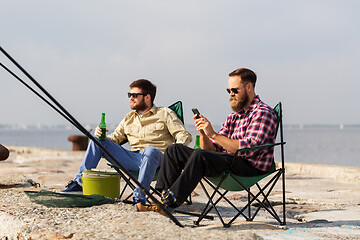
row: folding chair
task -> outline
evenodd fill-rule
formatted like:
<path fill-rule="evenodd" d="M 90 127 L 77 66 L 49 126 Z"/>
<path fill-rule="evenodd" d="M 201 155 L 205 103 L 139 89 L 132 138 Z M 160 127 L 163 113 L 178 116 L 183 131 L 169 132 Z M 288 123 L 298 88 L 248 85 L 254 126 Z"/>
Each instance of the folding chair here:
<path fill-rule="evenodd" d="M 282 119 L 282 105 L 280 101 L 275 107 L 274 110 L 278 118 L 277 133 L 280 127 L 280 142 L 272 144 L 267 144 L 249 148 L 238 149 L 234 156 L 243 151 L 252 151 L 260 149 L 273 147 L 279 145 L 281 148 L 281 168 L 276 169 L 274 161 L 271 167 L 271 171 L 268 173 L 260 176 L 248 177 L 237 176 L 230 171 L 224 172 L 221 176 L 214 178 L 204 177 L 200 183 L 201 186 L 208 198 L 208 201 L 200 216 L 196 222 L 195 220 L 195 225 L 199 225 L 200 221 L 213 209 L 214 209 L 224 227 L 230 227 L 233 221 L 241 214 L 247 221 L 252 221 L 255 217 L 261 208 L 263 208 L 282 225 L 286 225 L 285 210 L 285 177 L 284 154 L 283 128 Z M 282 208 L 283 220 L 281 220 L 268 198 L 268 197 L 281 176 L 282 176 Z M 248 194 L 247 204 L 241 209 L 237 208 L 225 195 L 230 191 L 242 191 L 245 190 Z M 225 223 L 223 217 L 220 213 L 218 207 L 216 206 L 222 198 L 224 200 L 232 207 L 236 210 L 236 214 L 229 222 Z M 271 175 L 272 176 L 263 187 L 260 186 L 259 181 Z M 204 185 L 203 181 L 207 183 L 214 192 L 210 195 Z M 251 205 L 256 205 L 252 203 L 257 201 L 258 205 L 253 213 L 251 211 Z M 256 186 L 255 190 L 250 191 L 250 188 L 255 185 Z M 216 195 L 218 197 L 216 201 L 214 201 Z M 243 213 L 247 209 L 247 214 Z"/>
<path fill-rule="evenodd" d="M 184 123 L 183 111 L 182 102 L 180 101 L 178 101 L 168 107 L 169 108 L 175 112 L 180 120 Z M 122 198 L 124 194 L 126 189 L 128 186 L 133 190 L 137 187 L 130 183 L 130 181 L 126 181 L 126 183 L 124 187 L 122 189 L 119 198 L 120 199 Z M 150 188 L 151 192 L 156 194 L 161 197 L 161 193 L 160 193 L 152 187 L 150 185 Z M 133 203 L 130 201 L 129 200 L 133 194 L 132 193 L 126 197 L 123 201 L 124 202 Z M 130 171 L 129 172 L 136 178 L 138 178 L 138 172 Z M 191 196 L 189 196 L 189 197 L 186 201 L 187 204 L 192 204 Z M 153 181 L 156 181 L 157 180 L 158 170 L 160 169 L 157 169 L 156 173 L 153 179 Z M 119 169 L 114 166 L 110 164 L 107 164 L 110 166 L 116 170 L 116 171 L 120 171 Z M 127 142 L 127 141 L 120 143 L 123 144 Z"/>

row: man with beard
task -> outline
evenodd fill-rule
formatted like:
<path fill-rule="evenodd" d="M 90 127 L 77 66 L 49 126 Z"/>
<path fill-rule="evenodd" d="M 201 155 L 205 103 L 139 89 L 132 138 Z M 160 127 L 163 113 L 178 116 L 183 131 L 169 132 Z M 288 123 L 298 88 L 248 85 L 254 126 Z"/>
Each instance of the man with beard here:
<path fill-rule="evenodd" d="M 201 149 L 196 150 L 182 145 L 176 144 L 170 146 L 166 149 L 156 185 L 156 189 L 162 192 L 162 202 L 171 210 L 181 205 L 196 187 L 199 182 L 204 176 L 211 177 L 216 177 L 222 174 L 226 170 L 231 170 L 234 174 L 242 176 L 251 176 L 262 175 L 269 171 L 273 161 L 273 148 L 254 151 L 244 151 L 234 158 L 234 154 L 238 148 L 253 147 L 258 145 L 274 143 L 276 135 L 277 119 L 276 115 L 271 107 L 262 102 L 259 97 L 255 93 L 254 89 L 256 81 L 256 75 L 251 69 L 241 68 L 234 71 L 229 74 L 228 87 L 227 91 L 230 95 L 229 99 L 231 108 L 234 112 L 229 115 L 218 133 L 215 132 L 209 120 L 203 116 L 194 116 L 196 129 L 199 131 Z"/>
<path fill-rule="evenodd" d="M 114 132 L 107 136 L 106 141 L 99 141 L 105 149 L 109 151 L 122 166 L 128 170 L 139 172 L 138 180 L 145 189 L 149 190 L 151 182 L 156 172 L 156 170 L 161 164 L 166 147 L 174 143 L 188 145 L 192 139 L 190 133 L 186 131 L 182 122 L 173 111 L 165 107 L 157 107 L 153 104 L 156 93 L 156 86 L 146 79 L 139 79 L 130 84 L 130 91 L 128 95 L 130 102 L 130 107 L 133 111 L 127 114 L 117 127 Z M 77 174 L 74 179 L 68 184 L 63 192 L 67 192 L 82 191 L 81 175 L 83 171 L 95 168 L 102 157 L 108 158 L 94 142 L 90 141 L 86 152 Z M 136 203 L 145 204 L 147 198 L 138 186 L 134 191 L 133 201 Z M 132 151 L 127 150 L 119 145 L 127 139 Z M 98 125 L 95 131 L 95 136 L 99 138 L 102 132 Z"/>

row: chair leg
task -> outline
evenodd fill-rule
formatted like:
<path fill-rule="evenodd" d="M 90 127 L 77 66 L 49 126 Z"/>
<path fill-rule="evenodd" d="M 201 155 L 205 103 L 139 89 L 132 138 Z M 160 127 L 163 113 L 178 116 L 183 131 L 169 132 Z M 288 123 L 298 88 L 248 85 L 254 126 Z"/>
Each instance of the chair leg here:
<path fill-rule="evenodd" d="M 194 221 L 194 224 L 198 226 L 200 222 L 206 214 L 205 213 L 210 203 L 210 201 L 207 201 L 205 208 L 203 209 L 198 219 L 199 220 Z M 209 199 L 209 195 L 202 182 L 200 180 L 200 184 L 204 192 Z"/>
<path fill-rule="evenodd" d="M 285 193 L 285 169 L 283 168 L 281 169 L 282 173 L 282 184 L 283 206 L 283 222 L 279 224 L 283 225 L 286 225 L 286 214 Z M 282 156 L 283 158 L 283 153 Z"/>
<path fill-rule="evenodd" d="M 135 187 L 132 183 L 128 182 L 126 182 L 126 184 L 123 189 L 121 193 L 119 198 L 121 199 L 123 195 L 124 194 L 126 189 L 128 186 L 133 190 L 135 189 Z M 124 200 L 126 201 L 134 194 L 132 193 L 128 195 Z"/>
<path fill-rule="evenodd" d="M 244 207 L 248 207 L 250 208 L 252 202 L 257 201 L 260 205 L 255 212 L 250 218 L 251 222 L 253 220 L 259 211 L 262 206 L 265 210 L 266 210 L 281 224 L 283 223 L 282 222 L 274 209 L 270 203 L 268 199 L 268 197 L 279 178 L 281 174 L 280 170 L 262 189 L 256 182 L 257 188 L 258 186 L 259 192 L 255 195 L 253 195 L 247 188 L 248 193 L 252 198 L 248 202 L 248 204 Z M 270 184 L 272 184 L 270 188 L 267 193 L 268 194 L 264 194 L 264 191 L 267 189 Z M 262 194 L 264 198 L 262 201 L 261 201 L 257 198 Z M 238 213 L 230 222 L 232 222 L 239 215 Z M 263 203 L 267 203 L 268 207 Z"/>
<path fill-rule="evenodd" d="M 210 181 L 205 178 L 204 179 L 208 184 L 210 186 L 215 190 L 214 192 L 218 193 L 220 196 L 215 203 L 215 205 L 222 199 L 223 199 L 238 212 L 239 212 L 239 216 L 241 214 L 246 220 L 247 218 L 248 217 L 244 215 L 243 212 L 246 208 L 245 206 L 242 210 L 240 210 L 228 199 L 224 196 L 228 193 L 228 190 L 227 190 L 222 193 L 218 190 L 220 188 L 223 181 L 220 181 L 218 185 L 218 189 L 215 187 L 214 186 Z"/>
<path fill-rule="evenodd" d="M 197 225 L 199 224 L 203 217 L 203 216 L 207 216 L 208 213 L 214 208 L 221 222 L 225 228 L 226 228 L 231 226 L 231 222 L 225 223 L 216 206 L 221 199 L 223 199 L 239 213 L 238 215 L 243 215 L 245 219 L 249 218 L 243 214 L 244 209 L 240 210 L 229 200 L 224 196 L 228 193 L 228 189 L 223 193 L 220 192 L 219 189 L 223 181 L 226 179 L 227 175 L 220 180 L 219 184 L 215 187 L 214 186 L 210 181 L 205 178 L 203 180 L 210 186 L 214 189 L 214 191 L 211 197 L 205 188 L 202 182 L 200 182 L 201 185 L 205 193 L 208 198 L 209 199 L 198 220 L 194 222 L 196 226 Z M 217 193 L 221 196 L 214 202 L 213 200 L 216 193 Z"/>
<path fill-rule="evenodd" d="M 212 199 L 216 193 L 216 191 L 215 190 L 211 197 L 210 196 L 208 192 L 202 182 L 200 180 L 200 185 L 201 185 L 205 193 L 209 200 L 208 201 L 205 207 L 199 217 L 198 220 L 194 221 L 195 226 L 196 225 L 199 225 L 200 221 L 204 218 L 206 218 L 207 215 L 212 208 L 214 208 L 218 216 L 224 227 L 229 227 L 223 220 L 215 205 L 212 200 Z M 210 203 L 212 205 L 209 207 Z"/>
<path fill-rule="evenodd" d="M 188 205 L 192 205 L 192 198 L 190 194 L 189 196 L 185 201 L 186 204 Z"/>
<path fill-rule="evenodd" d="M 273 184 L 267 194 L 268 196 L 272 189 L 275 185 L 281 174 L 280 171 L 276 174 L 275 174 L 269 182 L 255 195 L 247 188 L 240 182 L 230 174 L 230 177 L 232 177 L 234 181 L 235 181 L 246 190 L 251 197 L 250 199 L 248 196 L 248 201 L 247 205 L 232 218 L 229 222 L 230 225 L 240 214 L 244 216 L 247 221 L 252 221 L 256 215 L 259 210 L 259 209 L 256 210 L 253 216 L 252 215 L 249 219 L 242 214 L 242 213 L 247 207 L 249 208 L 251 207 L 251 203 L 255 201 L 255 200 L 265 209 L 281 224 L 281 220 L 272 207 L 270 203 L 270 206 L 271 210 L 267 207 L 266 207 L 264 203 L 258 199 L 259 195 L 262 194 L 265 196 L 263 192 L 266 188 L 267 189 L 270 184 Z M 265 198 L 267 199 L 267 195 Z"/>
<path fill-rule="evenodd" d="M 119 199 L 121 199 L 128 185 L 127 183 L 126 183 L 122 190 L 120 194 Z"/>
<path fill-rule="evenodd" d="M 265 202 L 269 207 L 270 208 L 265 208 L 281 225 L 282 223 L 282 222 L 280 218 L 276 212 L 272 205 L 268 199 L 269 194 L 270 194 L 277 182 L 280 177 L 281 173 L 280 170 L 277 175 L 276 173 L 276 178 L 273 183 L 272 185 L 269 189 L 267 193 L 268 194 L 264 194 L 264 192 L 265 188 L 261 189 L 258 183 L 256 184 L 258 188 L 260 193 L 262 194 L 264 198 L 262 202 L 263 203 L 262 206 L 263 206 Z M 260 209 L 261 206 L 260 205 L 258 209 Z M 253 217 L 255 217 L 255 213 Z"/>
<path fill-rule="evenodd" d="M 120 194 L 119 199 L 121 199 L 128 185 L 131 189 L 133 189 L 134 191 L 135 187 L 132 183 L 131 184 L 130 178 L 131 177 L 127 178 L 125 177 L 123 178 L 126 184 L 125 185 Z M 108 165 L 113 168 L 121 175 L 122 175 L 122 174 L 119 168 L 116 167 L 112 165 Z M 132 196 L 130 195 L 124 200 L 126 200 L 130 197 Z"/>
<path fill-rule="evenodd" d="M 267 195 L 266 193 L 265 195 L 263 191 L 258 184 L 256 184 L 259 190 L 259 193 L 263 195 L 264 198 L 261 203 L 263 203 L 258 206 L 255 212 L 251 218 L 253 220 L 263 205 L 264 206 L 268 206 L 270 209 L 263 207 L 280 223 L 281 223 L 280 219 L 276 212 L 272 206 L 269 200 L 268 201 L 268 197 L 272 189 L 271 187 L 270 191 L 269 189 Z M 268 205 L 265 205 L 266 204 Z"/>
<path fill-rule="evenodd" d="M 247 221 L 252 221 L 253 219 L 251 217 L 251 207 L 249 203 L 248 208 L 248 217 Z M 248 192 L 248 202 L 250 202 L 250 195 Z M 250 191 L 249 187 L 247 191 L 249 192 Z"/>

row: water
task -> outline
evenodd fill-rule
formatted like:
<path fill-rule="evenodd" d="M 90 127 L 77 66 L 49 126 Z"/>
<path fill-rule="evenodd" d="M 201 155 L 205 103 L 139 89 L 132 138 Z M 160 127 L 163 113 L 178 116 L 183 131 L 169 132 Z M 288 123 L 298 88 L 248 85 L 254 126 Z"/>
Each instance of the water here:
<path fill-rule="evenodd" d="M 49 129 L 47 130 L 0 130 L 0 144 L 4 145 L 15 146 L 27 146 L 47 148 L 66 150 L 72 150 L 72 143 L 66 139 L 71 135 L 75 134 L 82 135 L 79 131 L 73 130 L 53 130 Z"/>
<path fill-rule="evenodd" d="M 293 162 L 299 162 L 314 163 L 349 166 L 356 166 L 360 167 L 360 128 L 348 129 L 322 128 L 311 128 L 309 129 L 285 129 L 284 134 L 284 140 L 286 143 L 285 151 L 286 161 Z"/>
<path fill-rule="evenodd" d="M 360 167 L 360 127 L 342 129 L 331 127 L 323 127 L 315 126 L 307 128 L 298 128 L 286 127 L 284 131 L 284 138 L 286 142 L 285 149 L 285 159 L 289 162 L 300 162 L 324 164 L 351 166 L 355 166 Z M 0 129 L 0 144 L 7 146 L 30 146 L 55 149 L 72 150 L 72 143 L 67 140 L 70 135 L 77 134 L 81 134 L 78 130 L 70 128 L 58 128 L 54 129 L 50 128 L 42 129 Z M 194 139 L 197 133 L 194 126 L 190 125 L 186 127 L 192 135 Z M 279 160 L 279 147 L 276 147 L 275 156 Z M 218 130 L 219 126 L 214 129 Z M 190 146 L 194 145 L 193 141 Z"/>

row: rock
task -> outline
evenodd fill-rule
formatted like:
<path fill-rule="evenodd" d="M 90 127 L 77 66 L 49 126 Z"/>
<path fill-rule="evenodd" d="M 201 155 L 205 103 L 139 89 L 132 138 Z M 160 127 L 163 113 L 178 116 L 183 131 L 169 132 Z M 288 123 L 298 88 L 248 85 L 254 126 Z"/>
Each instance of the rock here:
<path fill-rule="evenodd" d="M 6 160 L 9 156 L 9 150 L 7 148 L 0 144 L 0 161 Z"/>
<path fill-rule="evenodd" d="M 88 138 L 87 136 L 77 135 L 72 135 L 68 137 L 68 140 L 72 142 L 73 144 L 73 151 L 82 151 L 87 149 L 88 142 Z"/>

